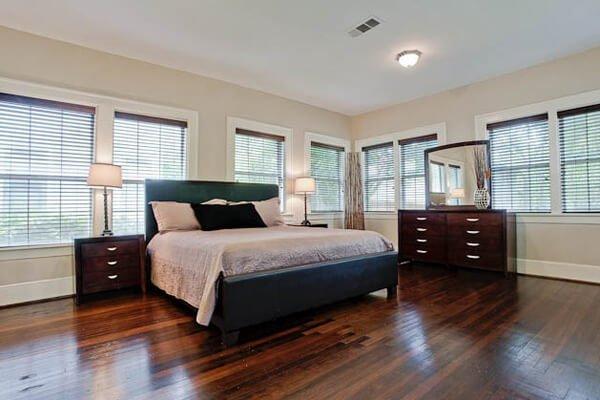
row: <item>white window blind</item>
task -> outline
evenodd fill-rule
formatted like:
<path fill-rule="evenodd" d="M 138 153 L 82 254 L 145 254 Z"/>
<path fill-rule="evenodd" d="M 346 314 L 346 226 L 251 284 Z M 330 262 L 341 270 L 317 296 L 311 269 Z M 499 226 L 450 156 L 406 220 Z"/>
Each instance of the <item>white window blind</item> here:
<path fill-rule="evenodd" d="M 393 143 L 391 142 L 372 146 L 363 147 L 364 157 L 364 201 L 365 211 L 394 211 L 395 207 L 395 185 L 394 168 Z"/>
<path fill-rule="evenodd" d="M 600 212 L 600 105 L 597 105 L 570 110 L 558 112 L 559 126 L 560 158 L 561 166 L 562 208 L 564 212 Z"/>
<path fill-rule="evenodd" d="M 123 188 L 113 190 L 113 232 L 118 233 L 144 233 L 144 218 L 145 202 L 144 179 L 186 179 L 186 156 L 187 122 L 126 113 L 116 112 L 114 121 L 113 154 L 113 163 L 122 167 L 123 179 Z"/>
<path fill-rule="evenodd" d="M 399 175 L 400 187 L 401 207 L 407 209 L 421 209 L 425 207 L 425 177 L 424 152 L 429 148 L 437 146 L 437 134 L 423 136 L 399 141 Z M 440 179 L 440 185 L 444 185 L 443 176 Z"/>
<path fill-rule="evenodd" d="M 95 120 L 95 109 L 91 107 L 0 93 L 0 246 L 65 243 L 77 237 L 91 234 L 92 209 L 91 192 L 85 183 L 93 155 L 93 144 Z"/>
<path fill-rule="evenodd" d="M 281 136 L 274 135 L 237 128 L 235 139 L 235 153 L 234 178 L 236 182 L 275 184 L 279 186 L 279 196 L 282 209 L 285 202 L 284 195 L 285 173 L 285 139 Z"/>
<path fill-rule="evenodd" d="M 487 125 L 491 148 L 492 198 L 494 208 L 505 209 L 518 212 L 551 212 L 549 144 L 548 118 L 546 114 L 535 116 L 495 123 Z"/>
<path fill-rule="evenodd" d="M 316 193 L 312 196 L 310 201 L 311 211 L 318 212 L 334 212 L 343 210 L 343 201 L 345 150 L 343 147 L 334 146 L 315 142 L 311 142 L 310 154 L 311 160 L 311 176 L 315 179 L 316 185 Z"/>

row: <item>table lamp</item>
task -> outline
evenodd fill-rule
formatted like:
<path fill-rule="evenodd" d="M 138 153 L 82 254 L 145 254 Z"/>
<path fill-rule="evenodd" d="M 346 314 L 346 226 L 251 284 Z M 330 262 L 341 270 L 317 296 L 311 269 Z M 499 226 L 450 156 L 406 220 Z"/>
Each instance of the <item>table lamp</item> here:
<path fill-rule="evenodd" d="M 308 221 L 307 214 L 307 195 L 315 193 L 316 189 L 316 183 L 314 178 L 308 177 L 300 177 L 295 179 L 295 194 L 304 194 L 304 219 L 301 223 L 301 225 L 309 226 L 312 224 Z"/>
<path fill-rule="evenodd" d="M 107 188 L 122 188 L 122 174 L 121 167 L 116 165 L 103 163 L 93 163 L 90 167 L 86 185 L 97 188 L 103 188 L 104 208 L 104 229 L 101 236 L 112 236 L 113 232 L 109 229 L 108 224 L 107 192 Z"/>

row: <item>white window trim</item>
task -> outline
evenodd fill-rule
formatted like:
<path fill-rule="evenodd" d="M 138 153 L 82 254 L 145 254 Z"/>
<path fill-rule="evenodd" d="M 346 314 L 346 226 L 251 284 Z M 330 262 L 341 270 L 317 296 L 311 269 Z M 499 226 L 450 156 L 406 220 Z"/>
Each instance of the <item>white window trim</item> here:
<path fill-rule="evenodd" d="M 361 153 L 361 163 L 364 163 L 364 155 L 362 155 L 362 148 L 384 143 L 392 142 L 393 147 L 395 198 L 395 206 L 396 210 L 392 211 L 366 211 L 365 216 L 375 219 L 379 216 L 383 216 L 396 215 L 397 211 L 400 207 L 401 193 L 399 171 L 399 146 L 398 142 L 401 140 L 410 139 L 432 134 L 437 134 L 437 139 L 438 145 L 445 145 L 447 140 L 446 127 L 446 122 L 444 122 L 418 127 L 398 132 L 381 135 L 355 141 L 354 147 L 356 151 Z"/>
<path fill-rule="evenodd" d="M 0 77 L 0 92 L 23 96 L 38 98 L 90 106 L 96 108 L 94 139 L 94 162 L 100 162 L 111 163 L 113 150 L 113 134 L 114 114 L 115 110 L 145 115 L 186 121 L 188 125 L 187 130 L 188 139 L 186 144 L 187 158 L 187 179 L 197 178 L 198 144 L 198 115 L 196 111 L 136 101 L 46 85 Z M 92 235 L 97 235 L 103 230 L 103 198 L 100 190 L 93 189 L 92 204 Z M 73 246 L 71 242 L 39 245 L 31 245 L 0 247 L 0 251 L 9 251 Z M 109 220 L 111 217 L 111 211 L 109 208 Z"/>
<path fill-rule="evenodd" d="M 291 215 L 292 205 L 291 207 L 292 196 L 288 194 L 294 192 L 290 190 L 290 180 L 293 175 L 293 162 L 292 158 L 293 138 L 293 129 L 285 127 L 266 123 L 237 117 L 227 117 L 227 126 L 226 179 L 233 182 L 235 174 L 235 137 L 237 128 L 260 132 L 274 135 L 284 137 L 285 164 L 284 189 L 285 197 L 284 212 L 283 214 L 287 216 Z"/>
<path fill-rule="evenodd" d="M 311 172 L 311 143 L 316 142 L 333 146 L 343 147 L 345 154 L 351 152 L 351 144 L 349 140 L 329 135 L 306 131 L 304 137 L 304 163 L 303 172 L 305 176 L 310 176 Z M 344 212 L 343 210 L 338 212 L 311 212 L 309 207 L 308 214 L 316 216 L 320 218 L 333 218 L 340 217 Z"/>
<path fill-rule="evenodd" d="M 548 117 L 548 123 L 550 154 L 551 206 L 551 212 L 542 214 L 534 213 L 518 213 L 521 222 L 539 223 L 596 224 L 600 224 L 600 214 L 596 213 L 579 214 L 575 213 L 562 213 L 562 207 L 560 161 L 559 146 L 559 130 L 557 112 L 592 105 L 600 103 L 600 90 L 595 90 L 574 95 L 562 97 L 546 101 L 479 115 L 475 116 L 474 121 L 476 140 L 489 140 L 488 124 L 547 113 Z"/>

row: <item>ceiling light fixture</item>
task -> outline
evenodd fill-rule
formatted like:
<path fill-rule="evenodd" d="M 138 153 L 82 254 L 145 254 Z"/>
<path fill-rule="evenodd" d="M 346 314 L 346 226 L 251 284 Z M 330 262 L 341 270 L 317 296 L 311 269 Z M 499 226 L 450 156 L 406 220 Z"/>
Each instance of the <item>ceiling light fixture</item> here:
<path fill-rule="evenodd" d="M 410 68 L 417 64 L 422 54 L 419 50 L 408 50 L 402 52 L 397 55 L 397 62 L 402 66 L 406 68 Z"/>

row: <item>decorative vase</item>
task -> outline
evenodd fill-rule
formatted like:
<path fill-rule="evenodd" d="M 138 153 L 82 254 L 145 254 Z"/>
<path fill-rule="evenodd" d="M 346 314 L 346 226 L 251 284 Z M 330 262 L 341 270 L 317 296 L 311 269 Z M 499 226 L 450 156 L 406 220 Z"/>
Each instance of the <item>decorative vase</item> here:
<path fill-rule="evenodd" d="M 475 190 L 474 195 L 474 203 L 477 209 L 485 209 L 489 208 L 490 202 L 490 196 L 488 190 L 485 188 L 479 188 Z"/>

